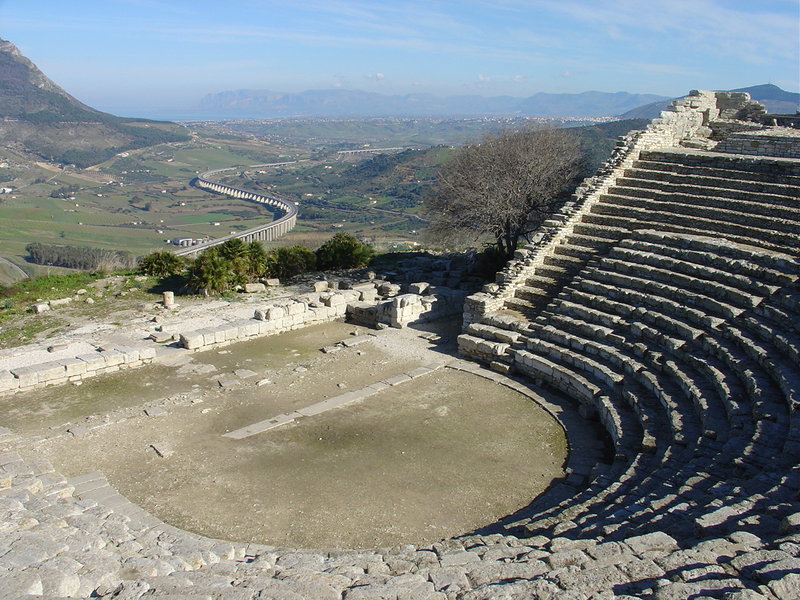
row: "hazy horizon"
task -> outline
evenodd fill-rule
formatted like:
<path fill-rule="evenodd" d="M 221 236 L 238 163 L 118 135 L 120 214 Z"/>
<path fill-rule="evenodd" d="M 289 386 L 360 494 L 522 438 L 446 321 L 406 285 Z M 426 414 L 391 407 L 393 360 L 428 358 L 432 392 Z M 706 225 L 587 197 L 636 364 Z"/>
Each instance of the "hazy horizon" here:
<path fill-rule="evenodd" d="M 677 97 L 693 89 L 728 89 L 771 83 L 789 91 L 798 91 L 800 28 L 797 0 L 772 0 L 756 3 L 733 0 L 620 0 L 608 6 L 589 0 L 471 0 L 463 2 L 400 1 L 386 7 L 359 0 L 308 1 L 299 6 L 289 1 L 231 0 L 227 3 L 142 0 L 59 2 L 54 1 L 0 0 L 1 36 L 15 44 L 53 80 L 83 102 L 106 111 L 121 107 L 140 112 L 199 112 L 200 98 L 226 90 L 263 89 L 292 93 L 313 89 L 350 89 L 393 95 L 428 93 L 440 96 L 465 95 L 528 97 L 537 93 L 624 92 Z"/>

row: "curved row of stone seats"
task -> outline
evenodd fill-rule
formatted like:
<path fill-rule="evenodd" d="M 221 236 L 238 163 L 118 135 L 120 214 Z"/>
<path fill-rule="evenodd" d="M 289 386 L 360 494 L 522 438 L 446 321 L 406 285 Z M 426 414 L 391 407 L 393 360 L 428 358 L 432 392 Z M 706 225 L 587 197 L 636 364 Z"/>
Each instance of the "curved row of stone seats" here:
<path fill-rule="evenodd" d="M 554 248 L 552 256 L 545 257 L 524 286 L 520 286 L 506 303 L 507 307 L 526 314 L 535 314 L 563 284 L 570 280 L 590 260 L 637 230 L 653 228 L 672 233 L 692 235 L 699 230 L 723 236 L 735 242 L 776 249 L 795 246 L 800 235 L 800 169 L 795 161 L 777 158 L 769 159 L 696 151 L 651 150 L 640 153 L 639 157 L 576 225 L 565 241 Z"/>
<path fill-rule="evenodd" d="M 466 336 L 489 336 L 499 341 L 503 356 L 494 356 L 495 362 L 509 363 L 585 403 L 594 397 L 618 456 L 628 463 L 611 478 L 590 484 L 586 491 L 541 513 L 534 521 L 516 524 L 515 530 L 593 536 L 642 531 L 654 521 L 664 531 L 685 535 L 723 525 L 732 527 L 747 520 L 748 493 L 724 486 L 765 469 L 771 474 L 760 488 L 750 490 L 749 495 L 764 493 L 797 459 L 797 388 L 796 335 L 790 332 L 772 346 L 770 331 L 781 329 L 781 322 L 770 322 L 770 314 L 792 323 L 800 314 L 793 310 L 800 267 L 795 257 L 702 237 L 682 238 L 654 232 L 641 232 L 587 265 L 534 322 L 514 321 L 511 334 L 496 330 L 504 321 L 491 317 L 468 328 Z M 632 413 L 638 417 L 641 433 L 623 435 L 619 425 Z M 738 520 L 716 506 L 724 491 L 730 504 L 739 506 L 743 516 Z M 635 425 L 626 425 L 625 431 L 635 431 Z"/>
<path fill-rule="evenodd" d="M 660 530 L 607 542 L 593 539 L 577 540 L 562 536 L 522 539 L 504 535 L 468 535 L 423 546 L 408 545 L 372 550 L 296 550 L 210 539 L 168 526 L 121 497 L 98 473 L 67 480 L 45 462 L 8 453 L 0 455 L 0 505 L 3 517 L 0 541 L 0 587 L 4 599 L 46 598 L 50 600 L 87 597 L 124 599 L 243 600 L 270 599 L 311 600 L 451 600 L 593 598 L 650 598 L 657 600 L 703 597 L 761 600 L 796 597 L 800 556 L 800 512 L 789 514 L 781 521 L 781 534 L 769 542 L 743 530 L 692 544 L 682 544 Z M 784 487 L 797 493 L 800 477 Z"/>

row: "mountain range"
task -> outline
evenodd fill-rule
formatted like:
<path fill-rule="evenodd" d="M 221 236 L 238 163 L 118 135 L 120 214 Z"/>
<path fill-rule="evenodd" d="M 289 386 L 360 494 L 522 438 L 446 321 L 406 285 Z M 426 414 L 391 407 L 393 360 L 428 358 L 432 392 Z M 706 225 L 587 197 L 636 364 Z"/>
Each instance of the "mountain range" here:
<path fill-rule="evenodd" d="M 487 97 L 468 95 L 442 97 L 428 94 L 387 95 L 354 90 L 331 89 L 327 90 L 312 90 L 296 93 L 287 93 L 264 90 L 246 90 L 226 91 L 208 95 L 201 100 L 199 108 L 233 118 L 324 117 L 352 118 L 385 117 L 527 116 L 546 117 L 596 117 L 617 115 L 646 104 L 670 100 L 664 96 L 623 92 L 610 93 L 593 91 L 573 94 L 538 93 L 526 98 L 506 96 Z"/>
<path fill-rule="evenodd" d="M 590 91 L 579 93 L 538 93 L 526 98 L 506 96 L 486 97 L 475 95 L 466 95 L 441 97 L 429 94 L 390 95 L 354 90 L 330 89 L 288 93 L 265 90 L 244 90 L 226 91 L 208 95 L 201 100 L 199 109 L 217 114 L 222 118 L 266 118 L 299 117 L 316 118 L 428 117 L 523 116 L 558 118 L 616 116 L 622 119 L 637 118 L 655 119 L 669 104 L 673 98 L 651 94 L 613 93 Z M 794 113 L 800 106 L 800 94 L 785 91 L 771 83 L 736 90 L 750 93 L 752 98 L 764 104 L 770 113 Z"/>
<path fill-rule="evenodd" d="M 188 136 L 180 125 L 140 119 L 126 119 L 96 110 L 82 103 L 61 88 L 46 76 L 10 42 L 0 39 L 0 146 L 8 146 L 48 160 L 84 167 L 99 163 L 122 151 L 163 142 L 187 140 Z"/>

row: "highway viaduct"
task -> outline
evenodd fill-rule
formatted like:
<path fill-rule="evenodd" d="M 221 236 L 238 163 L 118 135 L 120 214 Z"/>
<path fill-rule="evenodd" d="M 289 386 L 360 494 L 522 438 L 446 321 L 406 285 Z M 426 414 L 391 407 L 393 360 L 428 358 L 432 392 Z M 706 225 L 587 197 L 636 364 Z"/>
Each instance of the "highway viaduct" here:
<path fill-rule="evenodd" d="M 255 241 L 271 241 L 283 235 L 295 227 L 298 212 L 297 203 L 293 201 L 231 186 L 211 180 L 216 174 L 238 168 L 237 167 L 212 170 L 203 173 L 192 181 L 192 185 L 204 190 L 275 207 L 284 214 L 278 218 L 268 223 L 239 232 L 175 250 L 175 255 L 191 257 L 198 254 L 207 248 L 221 244 L 230 239 L 237 238 L 246 242 Z M 250 168 L 277 166 L 290 163 L 285 162 L 261 165 L 254 165 Z"/>

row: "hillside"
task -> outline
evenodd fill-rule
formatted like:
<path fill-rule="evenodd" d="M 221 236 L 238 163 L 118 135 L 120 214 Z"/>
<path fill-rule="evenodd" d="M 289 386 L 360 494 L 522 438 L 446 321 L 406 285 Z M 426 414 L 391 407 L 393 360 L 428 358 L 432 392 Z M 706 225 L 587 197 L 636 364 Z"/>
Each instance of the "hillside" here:
<path fill-rule="evenodd" d="M 47 160 L 84 167 L 99 163 L 122 151 L 164 142 L 183 141 L 189 138 L 180 126 L 170 123 L 122 118 L 92 109 L 70 95 L 46 76 L 10 42 L 0 39 L 0 144 Z"/>
<path fill-rule="evenodd" d="M 752 99 L 764 104 L 769 113 L 778 114 L 793 114 L 800 109 L 800 94 L 786 91 L 772 84 L 764 84 L 748 87 L 735 89 L 729 91 L 749 93 Z M 632 109 L 620 115 L 620 119 L 650 119 L 657 118 L 661 112 L 669 106 L 671 99 L 652 103 Z"/>

